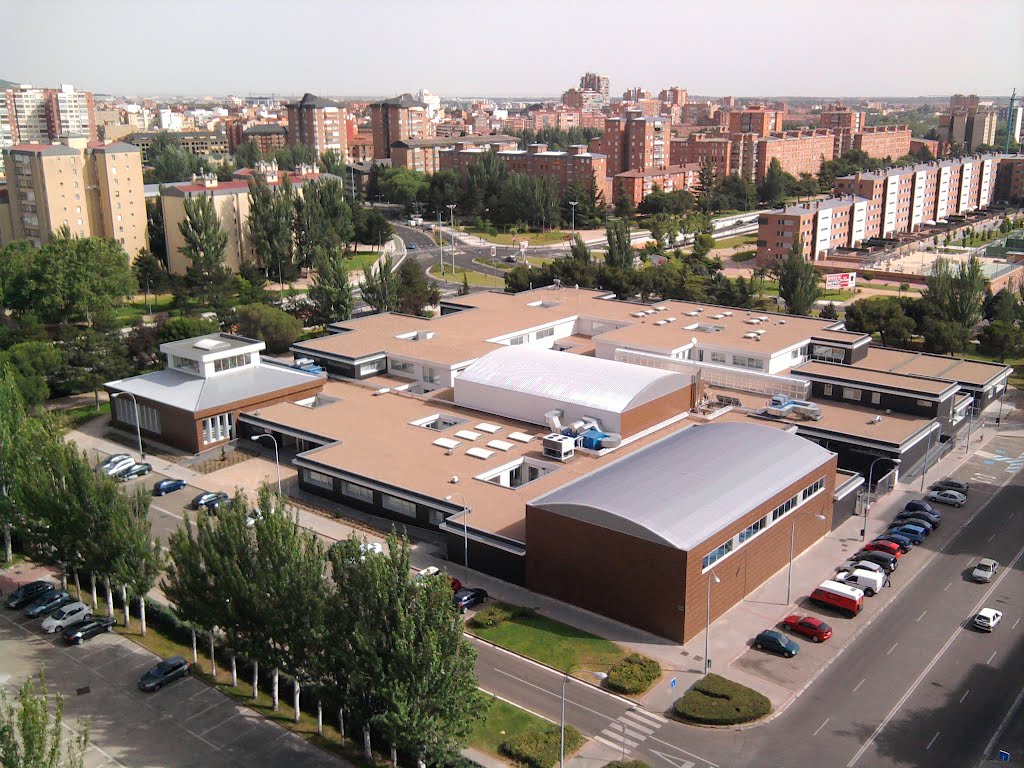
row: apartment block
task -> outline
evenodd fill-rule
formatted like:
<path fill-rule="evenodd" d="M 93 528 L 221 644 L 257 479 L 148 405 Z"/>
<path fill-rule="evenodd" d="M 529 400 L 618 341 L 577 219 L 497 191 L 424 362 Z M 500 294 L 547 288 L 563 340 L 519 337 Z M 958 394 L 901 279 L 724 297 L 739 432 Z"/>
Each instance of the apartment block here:
<path fill-rule="evenodd" d="M 665 121 L 660 118 L 642 116 L 637 110 L 631 110 L 623 117 L 609 118 L 605 120 L 605 132 L 595 144 L 598 152 L 608 157 L 608 176 L 614 176 L 625 171 L 634 170 L 644 171 L 662 168 L 669 164 L 670 146 L 670 138 Z"/>
<path fill-rule="evenodd" d="M 831 160 L 834 156 L 834 134 L 826 129 L 813 129 L 815 130 L 788 131 L 761 138 L 757 142 L 757 150 L 753 180 L 758 183 L 765 177 L 773 159 L 777 159 L 784 171 L 798 177 L 802 173 L 818 174 L 823 160 Z"/>
<path fill-rule="evenodd" d="M 141 153 L 137 147 L 123 143 L 87 142 L 84 138 L 67 140 L 72 144 L 18 144 L 4 150 L 3 155 L 6 172 L 10 221 L 9 238 L 17 240 L 27 240 L 37 247 L 47 244 L 55 230 L 66 225 L 74 236 L 111 238 L 121 243 L 131 258 L 147 245 L 146 231 L 147 221 L 143 188 Z"/>
<path fill-rule="evenodd" d="M 371 122 L 373 137 L 373 150 L 375 159 L 391 158 L 391 144 L 409 139 L 424 139 L 433 136 L 432 125 L 428 113 L 428 105 L 415 99 L 408 93 L 394 98 L 371 104 Z"/>
<path fill-rule="evenodd" d="M 468 150 L 491 151 L 499 151 L 519 148 L 519 141 L 516 137 L 501 134 L 481 136 L 468 136 L 455 138 L 443 137 L 398 140 L 391 145 L 391 167 L 407 168 L 429 174 L 445 169 L 460 170 L 459 160 L 450 156 Z"/>
<path fill-rule="evenodd" d="M 601 106 L 607 106 L 610 102 L 609 91 L 610 81 L 608 76 L 596 73 L 586 72 L 581 78 L 579 84 L 579 89 L 594 91 L 601 94 L 604 104 Z"/>
<path fill-rule="evenodd" d="M 673 86 L 660 91 L 659 98 L 662 103 L 668 106 L 677 106 L 685 109 L 688 102 L 688 90 L 679 86 Z"/>
<path fill-rule="evenodd" d="M 751 133 L 761 137 L 765 137 L 775 132 L 782 131 L 784 112 L 771 109 L 761 105 L 736 110 L 732 110 L 727 113 L 727 125 L 729 134 L 744 134 Z"/>
<path fill-rule="evenodd" d="M 533 123 L 533 129 L 537 131 L 547 128 L 553 128 L 564 131 L 580 127 L 582 122 L 582 114 L 580 109 L 561 108 L 536 110 L 529 113 Z"/>
<path fill-rule="evenodd" d="M 283 149 L 287 146 L 288 128 L 278 124 L 258 124 L 245 129 L 242 133 L 243 141 L 253 141 L 264 156 L 272 156 L 278 149 Z"/>
<path fill-rule="evenodd" d="M 563 93 L 561 99 L 562 104 L 570 109 L 578 110 L 585 112 L 600 113 L 603 108 L 607 105 L 607 95 L 603 94 L 599 91 L 583 89 L 571 88 Z"/>
<path fill-rule="evenodd" d="M 728 137 L 720 135 L 699 133 L 694 133 L 683 139 L 671 139 L 670 162 L 672 166 L 694 164 L 700 166 L 710 161 L 714 166 L 717 179 L 723 179 L 731 174 L 731 148 L 732 142 Z"/>
<path fill-rule="evenodd" d="M 48 144 L 58 141 L 61 137 L 80 138 L 95 141 L 98 136 L 94 97 L 91 92 L 77 91 L 72 85 L 64 84 L 57 88 L 36 88 L 30 85 L 23 85 L 0 92 L 0 149 L 20 143 Z"/>
<path fill-rule="evenodd" d="M 288 133 L 287 137 L 289 146 L 303 145 L 314 151 L 317 157 L 328 151 L 335 151 L 345 158 L 347 151 L 347 114 L 340 104 L 307 92 L 300 101 L 286 104 L 288 119 Z"/>
<path fill-rule="evenodd" d="M 912 137 L 910 141 L 910 153 L 917 155 L 923 149 L 927 149 L 933 157 L 938 158 L 942 157 L 944 153 L 939 141 L 921 138 Z"/>
<path fill-rule="evenodd" d="M 997 174 L 995 200 L 1002 202 L 1009 202 L 1017 205 L 1024 204 L 1024 154 L 1014 156 L 1006 156 L 1000 161 Z"/>
<path fill-rule="evenodd" d="M 873 172 L 864 172 L 836 179 L 835 197 L 760 214 L 758 235 L 758 257 L 761 262 L 787 256 L 794 242 L 800 242 L 804 258 L 814 261 L 826 258 L 838 248 L 852 248 L 871 238 L 893 238 L 902 233 L 918 231 L 922 226 L 950 216 L 988 207 L 997 197 L 997 175 L 1007 156 L 988 155 L 934 162 Z M 1009 166 L 1004 172 L 1009 179 L 1013 177 Z M 1009 190 L 1012 181 L 1004 183 Z"/>
<path fill-rule="evenodd" d="M 939 116 L 939 131 L 944 140 L 952 144 L 959 145 L 969 152 L 983 145 L 993 145 L 995 141 L 995 133 L 998 114 L 996 110 L 975 106 L 966 109 L 960 108 Z"/>
<path fill-rule="evenodd" d="M 139 148 L 142 152 L 143 162 L 149 162 L 148 152 L 154 141 L 159 137 L 164 136 L 174 140 L 190 153 L 197 156 L 206 156 L 228 152 L 228 139 L 225 133 L 217 131 L 187 131 L 179 132 L 161 131 L 159 132 L 140 132 L 132 133 L 126 138 L 126 142 Z"/>
<path fill-rule="evenodd" d="M 869 156 L 875 158 L 890 158 L 894 160 L 909 154 L 912 135 L 910 128 L 905 125 L 869 126 L 852 135 L 852 148 L 863 151 Z"/>
<path fill-rule="evenodd" d="M 700 168 L 700 164 L 687 164 L 683 165 L 671 165 L 664 168 L 643 171 L 639 170 L 629 170 L 612 177 L 612 201 L 616 204 L 628 199 L 636 205 L 657 187 L 665 192 L 694 189 L 697 185 Z"/>
<path fill-rule="evenodd" d="M 834 103 L 825 107 L 819 117 L 819 127 L 827 129 L 837 130 L 842 129 L 854 133 L 861 131 L 866 127 L 866 112 L 854 110 L 840 103 Z"/>

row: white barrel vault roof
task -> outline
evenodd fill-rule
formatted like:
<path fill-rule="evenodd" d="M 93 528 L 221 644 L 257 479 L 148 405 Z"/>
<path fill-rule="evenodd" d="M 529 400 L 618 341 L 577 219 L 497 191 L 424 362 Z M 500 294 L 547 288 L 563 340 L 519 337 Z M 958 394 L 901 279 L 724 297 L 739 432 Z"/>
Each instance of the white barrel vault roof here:
<path fill-rule="evenodd" d="M 472 383 L 614 413 L 622 413 L 691 384 L 691 377 L 681 373 L 551 350 L 520 346 L 510 346 L 497 349 L 481 357 L 461 372 L 455 380 L 455 401 L 459 401 L 459 383 Z"/>

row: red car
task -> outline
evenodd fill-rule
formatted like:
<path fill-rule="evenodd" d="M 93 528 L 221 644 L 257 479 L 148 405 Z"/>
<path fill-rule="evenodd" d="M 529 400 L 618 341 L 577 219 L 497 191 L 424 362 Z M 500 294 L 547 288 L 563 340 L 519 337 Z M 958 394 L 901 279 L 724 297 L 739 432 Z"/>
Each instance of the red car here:
<path fill-rule="evenodd" d="M 789 615 L 782 623 L 784 629 L 809 638 L 814 642 L 819 643 L 829 639 L 832 635 L 832 629 L 830 625 L 819 619 L 810 616 L 802 617 L 798 615 Z"/>
<path fill-rule="evenodd" d="M 871 541 L 862 548 L 867 551 L 881 551 L 892 555 L 897 559 L 901 557 L 903 553 L 899 546 L 895 542 L 881 541 Z"/>

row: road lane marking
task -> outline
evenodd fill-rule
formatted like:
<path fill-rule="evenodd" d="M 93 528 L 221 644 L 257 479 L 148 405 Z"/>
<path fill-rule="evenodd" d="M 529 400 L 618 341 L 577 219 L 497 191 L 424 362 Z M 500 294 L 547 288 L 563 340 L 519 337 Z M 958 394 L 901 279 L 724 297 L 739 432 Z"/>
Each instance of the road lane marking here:
<path fill-rule="evenodd" d="M 986 663 L 987 664 L 991 664 L 992 660 L 993 660 L 997 653 L 997 651 L 993 651 Z"/>
<path fill-rule="evenodd" d="M 623 744 L 619 743 L 614 743 L 602 737 L 600 734 L 594 737 L 595 740 L 600 742 L 609 747 L 619 751 L 623 749 Z"/>
<path fill-rule="evenodd" d="M 960 624 L 952 633 L 941 648 L 876 728 L 847 764 L 847 768 L 852 768 L 870 747 L 878 736 L 915 691 L 923 680 L 964 629 L 964 624 Z M 1021 548 L 1007 567 L 990 585 L 983 596 L 976 604 L 970 614 L 976 614 L 988 599 L 1005 576 L 1009 573 L 1024 554 L 1024 548 Z"/>
<path fill-rule="evenodd" d="M 495 668 L 494 671 L 518 681 L 519 682 L 543 692 L 555 698 L 560 698 L 559 694 L 525 680 L 503 670 Z M 573 701 L 570 699 L 566 699 L 567 702 L 581 709 L 603 718 L 610 719 L 607 713 L 603 713 L 588 707 L 578 702 Z"/>
<path fill-rule="evenodd" d="M 668 747 L 676 751 L 694 758 L 703 762 L 710 768 L 720 768 L 719 765 L 707 759 L 683 749 L 673 744 L 664 741 L 656 737 L 651 737 L 650 741 L 654 741 L 666 747 Z M 667 760 L 672 761 L 669 756 L 651 749 L 652 753 L 657 754 Z"/>
<path fill-rule="evenodd" d="M 924 610 L 915 621 L 916 622 L 920 622 L 923 617 L 927 614 L 927 610 Z"/>
<path fill-rule="evenodd" d="M 896 641 L 889 650 L 886 655 L 887 655 L 891 654 L 893 650 L 899 645 L 898 641 Z"/>
<path fill-rule="evenodd" d="M 694 768 L 695 764 L 692 760 L 677 758 L 671 755 L 651 749 L 651 753 L 660 757 L 675 768 Z M 713 764 L 701 758 L 698 758 L 713 768 L 718 768 Z M 682 750 L 675 749 L 679 751 L 689 754 Z M 691 756 L 697 757 L 695 754 Z"/>
<path fill-rule="evenodd" d="M 959 701 L 961 705 L 968 695 L 971 689 L 967 689 Z"/>
<path fill-rule="evenodd" d="M 943 591 L 945 592 L 946 591 L 951 587 L 953 582 L 950 582 L 944 589 Z"/>
<path fill-rule="evenodd" d="M 643 725 L 640 725 L 630 720 L 625 720 L 623 716 L 618 719 L 618 723 L 624 724 L 627 729 L 642 732 L 647 735 L 651 735 L 655 732 L 656 728 L 650 728 Z"/>
<path fill-rule="evenodd" d="M 484 688 L 478 686 L 479 690 L 486 694 L 529 713 L 539 718 L 548 722 L 554 723 L 555 721 L 535 711 L 529 709 L 506 698 L 491 692 Z"/>
<path fill-rule="evenodd" d="M 994 532 L 988 539 L 987 541 L 990 542 L 995 538 L 996 534 Z"/>
<path fill-rule="evenodd" d="M 1005 731 L 1009 722 L 1015 717 L 1024 699 L 1024 689 L 1018 695 L 1008 711 L 994 732 L 984 751 L 983 756 L 991 755 L 997 741 Z"/>
<path fill-rule="evenodd" d="M 929 750 L 937 739 L 940 733 L 938 730 L 926 746 L 926 751 Z"/>
<path fill-rule="evenodd" d="M 639 720 L 640 722 L 644 722 L 649 724 L 654 723 L 658 727 L 668 722 L 668 719 L 650 711 L 633 708 L 626 711 L 625 715 Z"/>
<path fill-rule="evenodd" d="M 637 747 L 640 742 L 635 742 L 627 738 L 623 737 L 621 730 L 617 733 L 609 728 L 601 731 L 601 735 L 609 737 L 610 739 L 620 742 L 617 746 L 621 747 L 624 742 L 631 749 Z"/>
<path fill-rule="evenodd" d="M 866 682 L 866 678 L 861 680 L 853 690 L 853 694 L 854 693 Z"/>
<path fill-rule="evenodd" d="M 826 718 L 818 728 L 814 731 L 812 735 L 816 736 L 825 726 L 828 722 L 829 722 L 830 718 Z"/>
<path fill-rule="evenodd" d="M 1016 628 L 1018 624 L 1021 620 L 1019 617 L 1013 624 L 1011 627 L 1011 630 Z"/>

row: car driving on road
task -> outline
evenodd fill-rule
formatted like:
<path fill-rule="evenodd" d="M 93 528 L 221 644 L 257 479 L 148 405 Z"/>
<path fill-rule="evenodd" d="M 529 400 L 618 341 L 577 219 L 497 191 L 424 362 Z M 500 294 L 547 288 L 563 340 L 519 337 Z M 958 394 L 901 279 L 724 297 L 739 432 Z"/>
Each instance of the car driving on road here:
<path fill-rule="evenodd" d="M 989 632 L 993 631 L 1000 621 L 1003 615 L 1000 611 L 990 608 L 982 608 L 974 618 L 973 625 L 980 630 Z"/>
<path fill-rule="evenodd" d="M 784 656 L 789 659 L 793 657 L 799 652 L 799 645 L 778 631 L 769 629 L 761 632 L 756 636 L 753 645 L 755 649 L 773 652 Z"/>
<path fill-rule="evenodd" d="M 191 670 L 190 664 L 181 656 L 175 656 L 163 660 L 143 674 L 138 681 L 138 687 L 145 692 L 154 692 L 173 681 L 188 676 Z"/>
<path fill-rule="evenodd" d="M 984 583 L 989 583 L 998 570 L 998 562 L 992 559 L 984 558 L 979 561 L 972 572 L 971 577 L 973 581 Z"/>
<path fill-rule="evenodd" d="M 959 508 L 966 502 L 966 495 L 952 490 L 941 490 L 939 491 L 933 491 L 928 494 L 926 498 L 931 501 L 952 506 Z"/>

